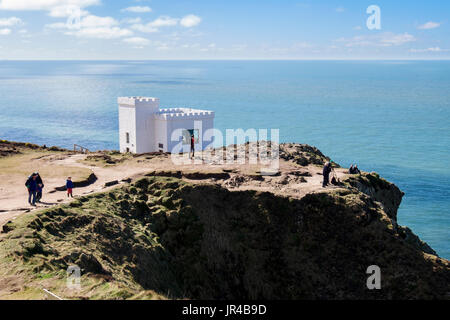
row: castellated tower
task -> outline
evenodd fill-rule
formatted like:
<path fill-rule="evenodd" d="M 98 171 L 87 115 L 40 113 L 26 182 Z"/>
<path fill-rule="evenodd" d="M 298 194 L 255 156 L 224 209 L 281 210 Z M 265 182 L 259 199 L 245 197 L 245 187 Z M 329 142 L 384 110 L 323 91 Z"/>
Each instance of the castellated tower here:
<path fill-rule="evenodd" d="M 212 111 L 187 108 L 177 108 L 159 109 L 159 98 L 139 97 L 118 97 L 119 111 L 119 132 L 120 152 L 124 153 L 129 152 L 134 153 L 163 152 L 171 152 L 177 145 L 182 147 L 183 152 L 189 152 L 190 146 L 190 136 L 194 134 L 195 142 L 195 150 L 203 150 L 209 143 L 202 140 L 203 134 L 206 130 L 214 128 L 214 112 Z M 176 139 L 172 139 L 175 134 Z"/>
<path fill-rule="evenodd" d="M 119 109 L 119 121 L 120 143 L 120 151 L 123 152 L 142 153 L 154 151 L 156 150 L 154 143 L 155 139 L 154 132 L 154 124 L 153 115 L 159 111 L 159 98 L 130 97 L 118 97 Z"/>

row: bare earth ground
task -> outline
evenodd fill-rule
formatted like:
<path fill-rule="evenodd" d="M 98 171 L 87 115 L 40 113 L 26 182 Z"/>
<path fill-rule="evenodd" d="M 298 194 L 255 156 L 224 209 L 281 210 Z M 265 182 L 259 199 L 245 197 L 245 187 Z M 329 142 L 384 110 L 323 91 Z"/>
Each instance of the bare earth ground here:
<path fill-rule="evenodd" d="M 208 164 L 202 163 L 202 154 L 197 154 L 195 163 L 179 165 L 175 165 L 171 160 L 170 155 L 144 155 L 137 157 L 127 157 L 115 164 L 110 165 L 100 161 L 89 161 L 94 157 L 102 157 L 101 153 L 91 154 L 76 154 L 68 152 L 32 151 L 27 153 L 0 158 L 0 227 L 9 221 L 29 212 L 40 209 L 71 201 L 66 195 L 65 191 L 58 191 L 54 189 L 65 185 L 66 178 L 70 175 L 74 180 L 89 176 L 93 172 L 97 178 L 95 182 L 87 186 L 74 189 L 74 197 L 106 190 L 115 186 L 105 187 L 106 183 L 116 180 L 120 183 L 129 178 L 134 179 L 154 171 L 179 171 L 194 174 L 193 179 L 182 178 L 190 182 L 213 183 L 221 185 L 232 191 L 247 190 L 267 191 L 278 194 L 299 198 L 309 193 L 322 192 L 322 167 L 315 165 L 301 166 L 289 161 L 280 159 L 280 165 L 279 174 L 275 176 L 262 176 L 258 173 L 261 169 L 258 165 L 244 164 Z M 39 170 L 45 184 L 42 202 L 35 207 L 30 206 L 27 201 L 28 193 L 24 184 L 29 174 Z M 220 177 L 195 178 L 195 173 L 229 173 L 229 178 Z M 347 169 L 340 168 L 335 170 L 337 176 L 340 180 L 346 176 Z M 326 188 L 338 188 L 331 186 Z"/>

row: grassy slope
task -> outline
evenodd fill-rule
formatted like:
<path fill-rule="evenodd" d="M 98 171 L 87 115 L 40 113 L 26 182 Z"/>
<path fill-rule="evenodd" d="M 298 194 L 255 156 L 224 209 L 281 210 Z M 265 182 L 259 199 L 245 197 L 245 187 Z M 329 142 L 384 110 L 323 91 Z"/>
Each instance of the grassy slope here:
<path fill-rule="evenodd" d="M 83 181 L 87 179 L 91 173 L 89 169 L 72 166 L 61 166 L 40 160 L 41 158 L 61 154 L 61 151 L 54 151 L 42 148 L 32 148 L 19 146 L 14 149 L 19 153 L 12 153 L 11 155 L 0 157 L 0 186 L 6 190 L 8 190 L 8 186 L 13 185 L 17 185 L 17 181 L 21 181 L 25 182 L 28 176 L 33 172 L 39 171 L 45 182 L 45 178 L 57 179 L 61 179 L 61 185 L 65 184 L 65 179 L 70 175 L 74 181 Z"/>
<path fill-rule="evenodd" d="M 335 298 L 443 298 L 448 292 L 450 269 L 448 262 L 425 254 L 416 247 L 404 241 L 389 217 L 380 206 L 367 196 L 353 189 L 306 196 L 301 200 L 278 197 L 270 193 L 244 192 L 231 192 L 213 185 L 191 185 L 175 178 L 151 177 L 137 181 L 133 186 L 119 187 L 110 192 L 86 196 L 72 203 L 25 216 L 6 226 L 7 233 L 0 237 L 0 298 L 43 298 L 41 288 L 45 287 L 66 298 L 116 299 L 131 298 L 205 298 L 209 299 L 264 298 L 268 299 Z M 82 268 L 82 290 L 78 293 L 65 288 L 65 269 L 74 262 Z M 383 291 L 370 291 L 365 288 L 367 266 L 378 264 L 382 268 Z"/>

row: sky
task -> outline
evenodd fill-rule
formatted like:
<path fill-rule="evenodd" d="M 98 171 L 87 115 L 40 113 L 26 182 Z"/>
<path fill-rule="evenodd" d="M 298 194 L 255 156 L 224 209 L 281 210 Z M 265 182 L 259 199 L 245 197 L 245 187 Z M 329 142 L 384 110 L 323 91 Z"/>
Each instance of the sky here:
<path fill-rule="evenodd" d="M 450 59 L 450 0 L 413 1 L 397 0 L 351 0 L 221 0 L 14 0 L 0 0 L 0 59 L 35 60 L 136 60 L 159 59 L 191 60 L 202 59 L 368 59 Z M 379 15 L 373 17 L 374 11 L 367 12 L 368 7 L 374 5 L 379 8 Z M 377 16 L 380 23 L 374 28 Z"/>

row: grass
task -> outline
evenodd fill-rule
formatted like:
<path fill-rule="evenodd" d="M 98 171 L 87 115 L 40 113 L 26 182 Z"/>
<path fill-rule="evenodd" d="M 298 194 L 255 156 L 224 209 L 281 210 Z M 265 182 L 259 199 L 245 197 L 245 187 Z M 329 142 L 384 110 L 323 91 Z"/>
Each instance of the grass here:
<path fill-rule="evenodd" d="M 96 166 L 107 167 L 115 166 L 121 164 L 126 161 L 133 159 L 133 155 L 128 153 L 129 154 L 124 154 L 114 151 L 105 151 L 102 152 L 90 154 L 83 160 L 81 162 L 88 165 L 92 165 Z"/>
<path fill-rule="evenodd" d="M 43 159 L 44 157 L 61 155 L 61 152 L 57 152 L 39 149 L 26 149 L 21 150 L 22 153 L 0 158 L 0 187 L 8 190 L 10 186 L 19 184 L 22 186 L 30 174 L 37 171 L 41 175 L 45 182 L 48 179 L 57 180 L 61 180 L 61 185 L 63 185 L 67 177 L 71 176 L 74 181 L 84 180 L 88 178 L 91 173 L 89 169 L 72 166 L 64 166 L 55 164 Z"/>

